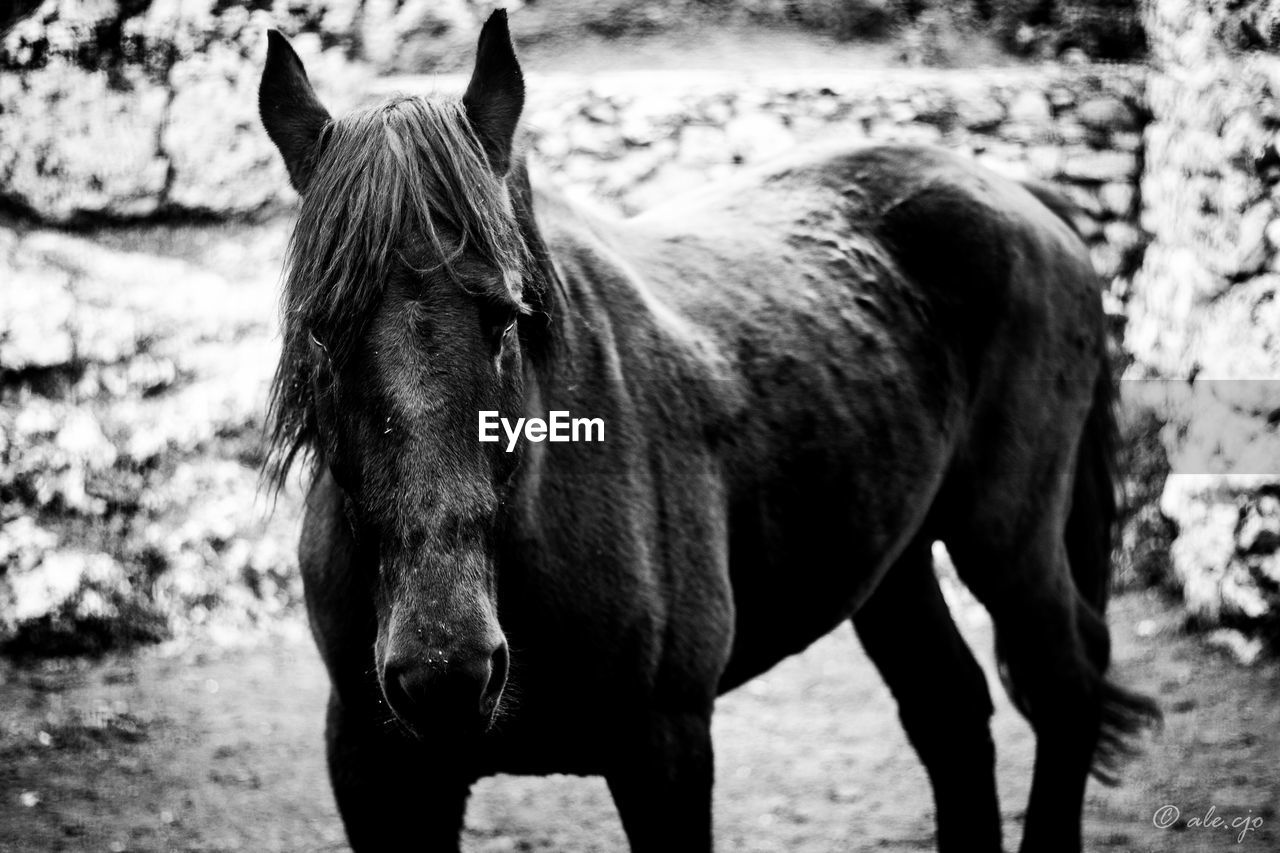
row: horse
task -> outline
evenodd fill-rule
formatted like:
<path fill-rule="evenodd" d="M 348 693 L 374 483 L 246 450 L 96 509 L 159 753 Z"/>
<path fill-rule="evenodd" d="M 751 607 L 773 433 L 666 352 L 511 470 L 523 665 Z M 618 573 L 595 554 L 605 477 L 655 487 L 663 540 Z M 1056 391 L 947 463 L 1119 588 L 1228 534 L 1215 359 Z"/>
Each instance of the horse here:
<path fill-rule="evenodd" d="M 634 853 L 712 850 L 712 722 L 714 700 L 849 621 L 896 700 L 902 724 L 932 783 L 940 851 L 998 851 L 1002 844 L 986 679 L 949 613 L 932 566 L 931 543 L 944 542 L 963 581 L 991 614 L 1006 685 L 1037 736 L 1022 851 L 1079 851 L 1083 797 L 1090 772 L 1106 779 L 1157 707 L 1108 679 L 1109 637 L 1104 615 L 1115 513 L 1115 421 L 1098 280 L 1078 234 L 1040 199 L 1057 200 L 937 148 L 849 143 L 801 150 L 625 220 L 588 210 L 531 183 L 520 122 L 525 85 L 502 10 L 482 26 L 471 80 L 461 98 L 394 96 L 336 119 L 322 106 L 288 40 L 272 30 L 259 92 L 260 117 L 302 199 L 282 277 L 282 352 L 271 390 L 267 476 L 278 483 L 298 460 L 312 465 L 298 552 L 310 625 L 331 682 L 325 739 L 333 793 L 353 850 L 457 850 L 471 784 L 492 773 L 603 775 Z M 485 416 L 539 418 L 558 411 L 601 420 L 603 441 L 550 442 L 527 430 L 509 443 L 480 440 Z"/>

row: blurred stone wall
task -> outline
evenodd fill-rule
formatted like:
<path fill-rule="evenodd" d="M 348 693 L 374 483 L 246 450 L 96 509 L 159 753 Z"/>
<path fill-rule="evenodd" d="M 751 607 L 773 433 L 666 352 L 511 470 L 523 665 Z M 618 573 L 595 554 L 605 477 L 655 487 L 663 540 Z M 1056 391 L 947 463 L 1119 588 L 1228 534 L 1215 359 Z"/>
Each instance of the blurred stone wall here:
<path fill-rule="evenodd" d="M 342 4 L 230 3 L 214 0 L 105 0 L 93 3 L 47 0 L 0 37 L 0 202 L 49 223 L 70 223 L 190 213 L 218 216 L 245 214 L 291 201 L 284 170 L 257 120 L 257 89 L 267 28 L 275 26 L 290 34 L 317 87 L 330 103 L 345 107 L 367 74 L 364 65 L 349 58 L 350 12 Z"/>
<path fill-rule="evenodd" d="M 278 348 L 274 331 L 275 289 L 287 229 L 283 222 L 258 226 L 127 229 L 79 235 L 42 228 L 0 227 L 0 649 L 14 654 L 94 651 L 206 628 L 227 637 L 251 637 L 301 601 L 293 548 L 297 533 L 297 489 L 283 493 L 273 517 L 271 500 L 258 492 L 262 412 Z"/>
<path fill-rule="evenodd" d="M 1126 375 L 1126 392 L 1157 430 L 1169 465 L 1159 508 L 1173 524 L 1172 581 L 1184 593 L 1191 616 L 1206 625 L 1235 627 L 1255 636 L 1280 639 L 1280 326 L 1280 55 L 1280 3 L 1251 1 L 1226 5 L 1199 0 L 1152 0 L 1147 11 L 1152 56 L 1146 99 L 1153 118 L 1145 135 L 1142 226 L 1153 238 L 1135 281 L 1126 346 L 1134 361 Z"/>
<path fill-rule="evenodd" d="M 478 0 L 261 0 L 243 4 L 218 0 L 45 0 L 0 37 L 0 203 L 48 223 L 74 224 L 170 215 L 240 216 L 283 208 L 294 200 L 275 152 L 257 124 L 256 92 L 267 28 L 275 26 L 291 37 L 323 99 L 335 112 L 351 107 L 369 91 L 374 72 L 426 66 L 425 52 L 452 57 L 469 56 L 477 24 L 495 4 Z M 1027 72 L 951 84 L 942 76 L 903 70 L 883 93 L 884 74 L 847 81 L 794 81 L 789 88 L 776 80 L 720 81 L 704 107 L 675 73 L 626 118 L 629 131 L 652 119 L 647 135 L 671 133 L 629 161 L 656 164 L 678 144 L 682 163 L 716 169 L 723 164 L 700 162 L 718 142 L 702 129 L 729 124 L 730 146 L 776 147 L 784 139 L 806 139 L 825 126 L 853 122 L 851 134 L 875 137 L 894 125 L 914 125 L 918 139 L 944 138 L 1001 162 L 1007 155 L 1025 161 L 1030 172 L 1046 176 L 1102 169 L 1107 180 L 1122 172 L 1138 143 L 1130 136 L 1108 164 L 1105 157 L 1076 158 L 1070 148 L 1096 144 L 1097 126 L 1130 119 L 1087 110 L 1079 116 L 1082 126 L 1071 127 L 1073 78 Z M 607 95 L 582 112 L 568 144 L 585 152 L 610 143 L 596 126 L 621 121 Z M 542 93 L 576 102 L 592 93 L 564 81 L 544 88 Z M 616 134 L 616 160 L 642 146 L 634 135 Z M 1047 149 L 1060 143 L 1071 162 L 1058 163 Z M 739 141 L 756 130 L 765 136 L 759 143 Z M 1083 101 L 1102 88 L 1086 81 Z M 681 116 L 663 115 L 683 106 L 695 109 Z M 640 82 L 630 86 L 639 94 L 655 88 Z M 1131 104 L 1134 85 L 1117 94 Z M 1020 85 L 1036 88 L 1018 101 Z M 823 85 L 839 90 L 819 97 Z M 769 125 L 781 121 L 783 134 Z"/>

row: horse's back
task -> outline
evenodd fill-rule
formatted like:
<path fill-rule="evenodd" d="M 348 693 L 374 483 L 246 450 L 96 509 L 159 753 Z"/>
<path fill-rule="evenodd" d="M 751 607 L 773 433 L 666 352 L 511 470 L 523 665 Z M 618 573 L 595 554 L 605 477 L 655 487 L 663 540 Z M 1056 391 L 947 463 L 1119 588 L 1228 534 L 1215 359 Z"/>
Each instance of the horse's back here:
<path fill-rule="evenodd" d="M 829 226 L 839 239 L 863 239 L 890 255 L 914 284 L 940 287 L 937 298 L 960 303 L 971 313 L 1001 308 L 996 302 L 1018 297 L 1019 274 L 1047 259 L 1066 266 L 1061 277 L 1068 287 L 1094 287 L 1087 253 L 1070 224 L 1071 204 L 1042 186 L 1028 186 L 997 174 L 961 155 L 933 146 L 847 143 L 813 146 L 745 171 L 734 179 L 680 195 L 631 219 L 633 227 L 681 243 L 700 238 L 708 248 L 725 244 L 766 252 Z M 1031 284 L 1032 295 L 1044 288 Z"/>
<path fill-rule="evenodd" d="M 984 383 L 1060 373 L 1063 353 L 1078 355 L 1083 379 L 1088 383 L 1105 344 L 1099 285 L 1086 248 L 1071 223 L 1072 205 L 1044 187 L 1030 187 L 998 175 L 969 159 L 943 149 L 911 145 L 842 145 L 817 147 L 750 171 L 720 187 L 670 202 L 633 220 L 636 230 L 657 236 L 662 248 L 637 259 L 692 316 L 717 318 L 732 329 L 762 301 L 775 327 L 779 309 L 804 318 L 785 345 L 803 347 L 814 332 L 847 336 L 852 325 L 879 338 L 879 349 L 920 364 L 922 358 L 962 369 L 956 380 L 971 384 L 971 395 Z M 885 367 L 872 353 L 858 352 L 861 362 Z"/>

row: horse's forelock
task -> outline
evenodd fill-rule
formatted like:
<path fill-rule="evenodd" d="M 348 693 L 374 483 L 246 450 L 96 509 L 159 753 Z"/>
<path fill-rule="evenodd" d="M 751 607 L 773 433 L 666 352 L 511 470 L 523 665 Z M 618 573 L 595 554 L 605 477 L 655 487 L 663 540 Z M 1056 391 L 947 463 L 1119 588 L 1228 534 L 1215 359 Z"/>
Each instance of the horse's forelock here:
<path fill-rule="evenodd" d="M 430 268 L 441 268 L 459 287 L 476 287 L 457 273 L 456 260 L 469 249 L 498 270 L 498 280 L 479 283 L 485 296 L 527 311 L 522 286 L 531 261 L 504 182 L 490 167 L 459 101 L 396 97 L 328 124 L 322 133 L 315 169 L 288 247 L 282 302 L 282 354 L 272 388 L 269 418 L 267 477 L 278 487 L 296 457 L 314 449 L 315 416 L 310 374 L 314 367 L 309 337 L 318 339 L 335 362 L 347 358 L 378 305 L 395 263 L 405 263 L 401 250 L 411 239 L 425 242 Z"/>

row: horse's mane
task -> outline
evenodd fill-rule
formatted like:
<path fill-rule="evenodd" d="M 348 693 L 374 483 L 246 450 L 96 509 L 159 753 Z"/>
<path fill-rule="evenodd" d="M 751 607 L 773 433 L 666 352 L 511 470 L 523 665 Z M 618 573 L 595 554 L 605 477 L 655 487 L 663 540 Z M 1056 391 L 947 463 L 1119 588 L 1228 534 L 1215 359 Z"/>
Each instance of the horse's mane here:
<path fill-rule="evenodd" d="M 288 248 L 282 299 L 282 354 L 273 381 L 268 416 L 268 451 L 263 473 L 276 489 L 281 485 L 295 459 L 315 448 L 316 420 L 312 378 L 317 365 L 312 349 L 319 344 L 336 365 L 349 357 L 379 303 L 396 266 L 409 267 L 399 250 L 407 241 L 422 240 L 435 268 L 463 287 L 454 265 L 464 252 L 474 253 L 501 273 L 485 285 L 483 296 L 528 311 L 522 284 L 531 259 L 507 189 L 491 167 L 459 101 L 398 96 L 330 122 L 321 133 L 313 173 Z"/>

